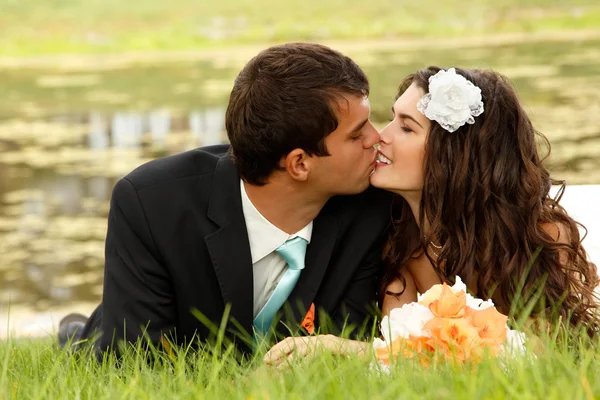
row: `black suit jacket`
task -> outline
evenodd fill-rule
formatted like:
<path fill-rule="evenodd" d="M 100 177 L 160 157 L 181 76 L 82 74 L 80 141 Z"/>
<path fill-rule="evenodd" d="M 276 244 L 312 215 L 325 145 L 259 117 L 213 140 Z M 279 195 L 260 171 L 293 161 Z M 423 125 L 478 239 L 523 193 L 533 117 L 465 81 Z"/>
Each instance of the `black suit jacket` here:
<path fill-rule="evenodd" d="M 181 343 L 193 338 L 208 339 L 211 335 L 210 321 L 218 327 L 229 303 L 228 338 L 234 338 L 245 332 L 249 342 L 253 319 L 253 271 L 248 237 L 241 203 L 240 178 L 228 153 L 228 145 L 219 145 L 199 149 L 152 161 L 136 169 L 117 183 L 112 194 L 106 242 L 104 286 L 102 303 L 91 316 L 83 332 L 83 338 L 90 338 L 97 329 L 103 333 L 97 344 L 104 350 L 123 338 L 132 343 L 144 333 L 154 343 L 159 343 L 161 336 L 169 334 L 172 340 Z M 289 312 L 278 321 L 277 329 L 284 335 L 287 328 L 297 326 L 312 303 L 320 310 L 325 311 L 338 326 L 346 323 L 358 325 L 369 319 L 376 297 L 376 289 L 382 267 L 381 254 L 389 219 L 390 194 L 371 188 L 359 195 L 334 197 L 327 203 L 314 221 L 312 238 L 307 250 L 305 267 L 285 307 Z M 242 345 L 241 350 L 248 350 L 248 346 Z"/>

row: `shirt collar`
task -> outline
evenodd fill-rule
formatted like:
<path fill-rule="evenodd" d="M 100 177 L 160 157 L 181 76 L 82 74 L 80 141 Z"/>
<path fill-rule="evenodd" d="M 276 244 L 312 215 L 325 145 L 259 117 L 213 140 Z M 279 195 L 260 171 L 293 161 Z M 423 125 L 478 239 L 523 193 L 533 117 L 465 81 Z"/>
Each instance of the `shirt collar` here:
<path fill-rule="evenodd" d="M 301 237 L 309 243 L 312 235 L 313 223 L 312 221 L 299 231 L 291 235 L 283 231 L 275 226 L 264 217 L 254 206 L 247 195 L 243 181 L 240 179 L 240 183 L 242 202 L 242 207 L 247 229 L 252 259 L 253 264 L 260 260 L 274 251 L 286 241 L 295 237 Z"/>

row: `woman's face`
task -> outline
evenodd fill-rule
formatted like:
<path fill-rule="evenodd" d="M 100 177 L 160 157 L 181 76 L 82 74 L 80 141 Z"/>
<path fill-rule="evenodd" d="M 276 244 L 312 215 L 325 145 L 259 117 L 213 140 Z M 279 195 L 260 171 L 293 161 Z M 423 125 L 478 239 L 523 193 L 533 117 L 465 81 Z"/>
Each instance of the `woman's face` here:
<path fill-rule="evenodd" d="M 432 122 L 417 110 L 417 104 L 425 92 L 413 83 L 397 100 L 392 107 L 393 116 L 391 121 L 380 133 L 380 146 L 378 150 L 378 157 L 375 170 L 369 179 L 373 186 L 397 193 L 406 196 L 414 192 L 421 193 L 424 183 L 424 168 L 425 144 Z"/>

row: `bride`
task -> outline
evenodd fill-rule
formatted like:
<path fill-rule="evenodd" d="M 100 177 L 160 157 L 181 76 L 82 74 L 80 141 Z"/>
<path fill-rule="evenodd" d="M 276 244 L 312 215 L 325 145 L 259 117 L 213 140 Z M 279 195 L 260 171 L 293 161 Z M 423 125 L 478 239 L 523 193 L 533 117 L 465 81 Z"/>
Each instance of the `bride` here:
<path fill-rule="evenodd" d="M 537 150 L 536 137 L 549 146 L 547 139 L 535 130 L 507 79 L 494 71 L 429 67 L 406 77 L 400 86 L 390 122 L 381 132 L 378 162 L 371 179 L 372 185 L 398 194 L 391 210 L 394 226 L 383 255 L 388 265 L 381 282 L 379 301 L 384 316 L 393 309 L 417 300 L 417 295 L 442 282 L 450 282 L 454 276 L 460 276 L 477 298 L 492 298 L 498 310 L 506 314 L 511 310 L 522 311 L 526 303 L 541 293 L 531 316 L 541 315 L 553 322 L 561 319 L 575 326 L 584 326 L 590 336 L 598 334 L 600 327 L 594 290 L 599 281 L 595 265 L 587 259 L 576 223 L 559 204 L 564 185 L 555 200 L 549 196 L 552 180 Z M 265 360 L 270 364 L 278 364 L 289 357 L 300 357 L 315 349 L 317 343 L 338 352 L 364 352 L 371 344 L 326 335 L 320 336 L 288 338 L 277 344 L 267 353 Z M 519 279 L 524 279 L 524 285 L 519 292 Z"/>

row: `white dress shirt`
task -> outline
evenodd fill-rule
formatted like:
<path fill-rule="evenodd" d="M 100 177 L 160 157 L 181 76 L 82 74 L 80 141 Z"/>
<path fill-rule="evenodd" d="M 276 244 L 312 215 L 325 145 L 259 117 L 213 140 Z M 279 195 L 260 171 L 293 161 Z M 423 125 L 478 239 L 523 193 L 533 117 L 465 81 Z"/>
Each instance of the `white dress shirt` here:
<path fill-rule="evenodd" d="M 298 232 L 291 235 L 281 230 L 268 221 L 254 206 L 247 195 L 243 181 L 240 180 L 243 213 L 248 233 L 253 269 L 253 281 L 254 295 L 253 316 L 256 317 L 272 294 L 279 281 L 287 269 L 287 263 L 275 250 L 288 240 L 298 236 L 303 238 L 310 244 L 313 225 L 312 221 Z"/>

